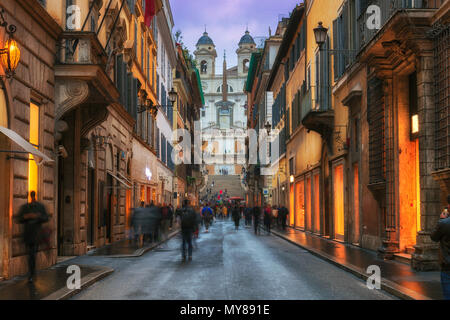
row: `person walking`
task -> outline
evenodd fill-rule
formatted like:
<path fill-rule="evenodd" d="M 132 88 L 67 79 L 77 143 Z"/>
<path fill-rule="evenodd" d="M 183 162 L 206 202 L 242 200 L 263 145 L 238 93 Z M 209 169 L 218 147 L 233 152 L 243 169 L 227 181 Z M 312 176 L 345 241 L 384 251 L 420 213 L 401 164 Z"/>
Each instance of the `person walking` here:
<path fill-rule="evenodd" d="M 42 224 L 49 220 L 49 216 L 46 209 L 43 204 L 42 204 L 36 200 L 36 195 L 35 191 L 31 191 L 30 194 L 31 202 L 23 205 L 20 208 L 17 217 L 18 223 L 24 224 L 23 239 L 27 250 L 28 258 L 28 281 L 32 283 L 35 276 L 36 266 L 36 257 L 38 250 L 42 228 Z"/>
<path fill-rule="evenodd" d="M 266 231 L 266 232 L 270 234 L 271 224 L 272 214 L 272 210 L 270 206 L 271 205 L 266 204 L 264 210 L 264 224 Z"/>
<path fill-rule="evenodd" d="M 205 227 L 205 232 L 208 233 L 210 224 L 213 218 L 213 212 L 208 203 L 207 205 L 203 207 L 202 212 L 203 219 Z"/>
<path fill-rule="evenodd" d="M 245 207 L 244 211 L 245 221 L 245 225 L 246 227 L 250 227 L 251 226 L 252 210 L 251 208 L 247 207 Z"/>
<path fill-rule="evenodd" d="M 240 221 L 241 215 L 240 210 L 236 204 L 232 210 L 232 219 L 234 220 L 235 226 L 235 227 L 236 232 L 239 228 Z"/>
<path fill-rule="evenodd" d="M 260 213 L 260 207 L 256 206 L 253 209 L 253 223 L 255 235 L 257 235 L 259 232 Z"/>
<path fill-rule="evenodd" d="M 225 219 L 227 219 L 228 210 L 226 206 L 227 205 L 223 205 L 222 209 L 222 213 L 223 219 L 227 220 Z"/>
<path fill-rule="evenodd" d="M 169 230 L 172 230 L 173 225 L 173 221 L 174 211 L 173 206 L 171 203 L 168 208 L 168 216 L 169 226 Z"/>
<path fill-rule="evenodd" d="M 448 205 L 447 206 L 440 215 L 440 219 L 437 224 L 434 230 L 430 236 L 433 241 L 440 243 L 440 247 L 441 269 L 441 283 L 443 294 L 445 300 L 450 300 L 450 212 L 450 195 L 447 195 L 447 201 Z"/>
<path fill-rule="evenodd" d="M 280 220 L 281 220 L 282 230 L 285 230 L 286 228 L 286 221 L 288 213 L 288 210 L 283 204 L 279 210 Z"/>
<path fill-rule="evenodd" d="M 143 200 L 140 204 L 140 207 L 138 207 L 133 210 L 133 214 L 131 220 L 131 225 L 133 232 L 133 236 L 134 242 L 139 246 L 137 247 L 142 247 L 143 245 L 143 237 L 147 235 L 143 232 L 146 231 L 144 224 L 145 224 L 145 207 L 144 209 L 145 204 Z"/>
<path fill-rule="evenodd" d="M 186 250 L 187 252 L 189 261 L 193 260 L 192 259 L 192 235 L 196 228 L 196 213 L 190 205 L 188 199 L 183 201 L 183 208 L 179 211 L 181 223 L 182 247 L 181 245 L 182 261 L 186 261 Z"/>

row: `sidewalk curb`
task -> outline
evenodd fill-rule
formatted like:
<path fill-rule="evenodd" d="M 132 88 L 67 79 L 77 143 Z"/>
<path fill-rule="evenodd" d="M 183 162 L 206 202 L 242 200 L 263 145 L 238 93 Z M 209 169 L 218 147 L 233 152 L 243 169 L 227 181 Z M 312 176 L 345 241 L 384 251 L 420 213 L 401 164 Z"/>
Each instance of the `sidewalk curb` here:
<path fill-rule="evenodd" d="M 84 277 L 82 276 L 80 289 L 68 289 L 66 286 L 40 300 L 66 300 L 81 292 L 81 291 L 85 289 L 109 275 L 114 272 L 114 269 L 107 267 L 100 267 L 103 269 L 89 274 Z"/>
<path fill-rule="evenodd" d="M 340 268 L 346 271 L 351 273 L 361 279 L 365 281 L 369 278 L 369 275 L 362 269 L 349 263 L 345 264 L 340 263 L 332 256 L 322 252 L 300 244 L 294 241 L 275 231 L 271 230 L 271 233 L 301 248 L 306 250 L 312 254 L 326 261 L 331 263 Z M 399 285 L 382 277 L 381 282 L 381 289 L 399 298 L 407 300 L 434 300 L 427 296 L 422 295 L 416 292 L 405 287 Z"/>
<path fill-rule="evenodd" d="M 114 258 L 136 258 L 141 256 L 147 252 L 152 250 L 162 244 L 166 242 L 175 236 L 180 232 L 180 229 L 169 234 L 166 239 L 160 242 L 151 245 L 146 247 L 141 248 L 137 250 L 136 250 L 134 254 L 114 255 L 106 255 L 101 257 Z"/>

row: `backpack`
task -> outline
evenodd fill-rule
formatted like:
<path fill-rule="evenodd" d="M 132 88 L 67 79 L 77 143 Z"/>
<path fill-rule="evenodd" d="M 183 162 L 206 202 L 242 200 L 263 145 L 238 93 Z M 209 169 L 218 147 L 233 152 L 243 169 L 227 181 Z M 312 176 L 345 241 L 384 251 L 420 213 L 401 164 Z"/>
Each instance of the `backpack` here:
<path fill-rule="evenodd" d="M 181 225 L 182 229 L 193 229 L 195 228 L 196 220 L 196 216 L 194 212 L 189 208 L 183 208 L 181 212 Z"/>

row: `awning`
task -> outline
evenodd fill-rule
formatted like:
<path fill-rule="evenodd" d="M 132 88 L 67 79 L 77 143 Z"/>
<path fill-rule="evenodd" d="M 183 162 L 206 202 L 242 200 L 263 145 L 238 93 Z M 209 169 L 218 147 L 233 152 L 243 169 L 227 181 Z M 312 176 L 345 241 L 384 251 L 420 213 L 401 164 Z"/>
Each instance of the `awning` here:
<path fill-rule="evenodd" d="M 133 187 L 129 185 L 124 181 L 124 180 L 118 177 L 111 172 L 109 171 L 106 172 L 110 175 L 120 183 L 124 185 L 127 189 L 131 189 Z M 109 188 L 113 188 L 112 186 Z"/>
<path fill-rule="evenodd" d="M 42 163 L 49 162 L 53 162 L 55 161 L 37 149 L 31 144 L 23 138 L 17 133 L 7 128 L 0 126 L 0 132 L 1 132 L 15 143 L 21 147 L 25 152 L 21 151 L 7 150 L 3 150 L 4 152 L 19 153 L 29 153 L 33 155 L 42 159 L 39 163 L 36 159 L 35 160 L 38 165 L 41 165 Z"/>

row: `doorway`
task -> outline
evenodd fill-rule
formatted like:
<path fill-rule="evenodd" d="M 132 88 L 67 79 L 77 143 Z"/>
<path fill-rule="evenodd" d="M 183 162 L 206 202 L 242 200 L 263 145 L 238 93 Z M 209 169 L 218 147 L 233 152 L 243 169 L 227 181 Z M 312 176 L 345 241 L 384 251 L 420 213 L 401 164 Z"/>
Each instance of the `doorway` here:
<path fill-rule="evenodd" d="M 107 188 L 107 207 L 105 220 L 106 232 L 105 238 L 106 244 L 112 243 L 111 242 L 111 230 L 112 226 L 111 225 L 113 205 L 113 190 L 114 192 L 113 180 L 112 176 L 109 174 L 107 174 L 107 184 L 106 182 Z"/>
<path fill-rule="evenodd" d="M 87 238 L 88 246 L 93 246 L 95 243 L 94 229 L 95 213 L 95 171 L 93 168 L 89 168 L 88 173 L 88 209 L 87 230 Z"/>

